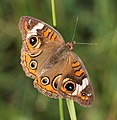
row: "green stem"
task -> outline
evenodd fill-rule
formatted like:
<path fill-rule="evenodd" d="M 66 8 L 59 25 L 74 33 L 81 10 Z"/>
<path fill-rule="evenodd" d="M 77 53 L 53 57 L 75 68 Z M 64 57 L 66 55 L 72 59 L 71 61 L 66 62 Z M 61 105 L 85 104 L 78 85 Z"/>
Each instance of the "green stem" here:
<path fill-rule="evenodd" d="M 63 107 L 63 103 L 61 98 L 59 98 L 59 106 L 60 116 L 60 120 L 64 120 L 64 116 Z"/>
<path fill-rule="evenodd" d="M 55 5 L 55 1 L 53 0 L 51 0 L 52 12 L 53 26 L 56 27 L 56 16 Z M 60 116 L 60 120 L 64 120 L 64 116 L 63 107 L 63 103 L 61 98 L 59 98 L 59 108 Z"/>
<path fill-rule="evenodd" d="M 56 16 L 55 5 L 55 1 L 53 0 L 51 0 L 52 12 L 53 25 L 54 26 L 56 26 Z"/>
<path fill-rule="evenodd" d="M 75 109 L 73 100 L 70 100 L 68 99 L 66 100 L 68 109 L 70 116 L 71 120 L 77 120 L 76 117 Z M 56 16 L 55 5 L 55 1 L 53 0 L 51 0 L 52 12 L 53 26 L 56 27 Z M 63 103 L 61 98 L 59 98 L 59 106 L 60 116 L 60 120 L 64 120 L 64 116 L 63 107 Z"/>
<path fill-rule="evenodd" d="M 67 104 L 69 113 L 70 115 L 71 120 L 77 120 L 76 115 L 74 103 L 74 101 L 69 99 L 66 99 Z"/>

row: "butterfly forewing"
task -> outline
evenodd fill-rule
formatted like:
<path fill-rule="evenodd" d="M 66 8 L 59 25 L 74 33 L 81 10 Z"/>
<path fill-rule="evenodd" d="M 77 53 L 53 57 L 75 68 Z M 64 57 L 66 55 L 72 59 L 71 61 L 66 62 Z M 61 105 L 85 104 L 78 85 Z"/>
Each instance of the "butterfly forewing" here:
<path fill-rule="evenodd" d="M 23 43 L 21 53 L 21 62 L 23 69 L 28 77 L 33 77 L 31 78 L 35 79 L 34 84 L 35 87 L 41 92 L 46 95 L 50 97 L 57 98 L 58 96 L 58 91 L 53 89 L 50 84 L 47 88 L 47 82 L 46 85 L 42 82 L 36 84 L 37 80 L 38 80 L 41 73 L 42 72 L 45 65 L 46 64 L 48 63 L 48 60 L 52 55 L 64 42 L 63 38 L 60 34 L 60 33 L 55 30 L 55 29 L 43 22 L 37 19 L 28 16 L 24 16 L 20 18 L 19 24 L 19 28 L 22 34 Z M 45 81 L 50 77 L 46 77 L 45 79 L 43 78 L 44 82 Z"/>
<path fill-rule="evenodd" d="M 22 34 L 23 41 L 24 40 L 28 38 L 33 35 L 42 35 L 40 36 L 44 38 L 44 40 L 48 39 L 47 40 L 53 41 L 60 45 L 62 45 L 64 42 L 63 38 L 59 32 L 52 27 L 46 23 L 38 19 L 28 16 L 24 16 L 20 18 L 19 24 L 19 28 Z"/>

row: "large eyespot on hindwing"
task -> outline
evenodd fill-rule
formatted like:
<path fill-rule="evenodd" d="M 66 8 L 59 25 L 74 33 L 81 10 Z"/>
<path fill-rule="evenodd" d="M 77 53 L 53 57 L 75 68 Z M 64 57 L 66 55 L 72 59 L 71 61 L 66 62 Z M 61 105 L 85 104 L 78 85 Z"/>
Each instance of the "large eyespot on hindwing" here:
<path fill-rule="evenodd" d="M 50 84 L 50 80 L 49 77 L 45 76 L 46 77 L 42 77 L 41 80 L 41 84 L 43 84 L 45 86 L 49 84 Z"/>
<path fill-rule="evenodd" d="M 30 68 L 33 70 L 35 70 L 37 68 L 38 64 L 36 60 L 31 60 L 29 64 L 30 64 Z"/>
<path fill-rule="evenodd" d="M 73 92 L 75 88 L 75 84 L 71 81 L 68 81 L 64 84 L 64 88 L 69 92 Z"/>
<path fill-rule="evenodd" d="M 55 76 L 52 82 L 52 86 L 56 91 L 57 89 L 59 80 L 61 79 L 62 75 L 60 74 L 56 76 Z"/>
<path fill-rule="evenodd" d="M 65 78 L 63 81 L 63 87 L 61 87 L 61 90 L 65 93 L 70 94 L 70 95 L 75 91 L 76 85 L 71 78 Z"/>

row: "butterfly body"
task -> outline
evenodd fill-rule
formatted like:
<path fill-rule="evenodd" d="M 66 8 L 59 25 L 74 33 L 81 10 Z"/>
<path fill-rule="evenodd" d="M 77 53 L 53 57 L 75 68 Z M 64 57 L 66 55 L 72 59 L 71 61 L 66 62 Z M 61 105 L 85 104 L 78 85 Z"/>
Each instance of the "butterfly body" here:
<path fill-rule="evenodd" d="M 43 94 L 52 98 L 59 98 L 59 97 L 72 99 L 77 102 L 81 105 L 86 106 L 91 106 L 93 99 L 94 95 L 92 86 L 90 80 L 89 76 L 85 67 L 79 57 L 72 51 L 74 46 L 75 42 L 71 42 L 65 43 L 62 36 L 61 37 L 60 33 L 53 28 L 47 24 L 37 19 L 28 16 L 24 16 L 20 18 L 19 24 L 19 28 L 22 34 L 23 43 L 21 53 L 21 62 L 23 69 L 28 77 L 32 77 L 34 80 L 34 87 L 38 89 L 39 92 L 43 93 Z"/>

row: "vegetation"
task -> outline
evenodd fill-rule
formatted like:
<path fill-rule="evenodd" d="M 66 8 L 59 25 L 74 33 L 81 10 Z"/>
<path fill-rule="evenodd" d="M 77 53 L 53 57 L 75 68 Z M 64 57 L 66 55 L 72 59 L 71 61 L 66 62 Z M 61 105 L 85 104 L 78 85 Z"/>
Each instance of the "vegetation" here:
<path fill-rule="evenodd" d="M 76 113 L 78 120 L 117 120 L 117 93 L 117 76 L 116 78 L 117 71 L 117 55 L 116 57 L 117 49 L 117 17 L 116 13 L 117 9 L 117 0 L 64 0 L 62 1 L 58 0 L 55 1 L 56 7 L 56 11 L 57 29 L 63 36 L 66 42 L 70 41 L 72 38 L 75 22 L 78 15 L 79 19 L 78 24 L 75 36 L 75 42 L 90 42 L 97 43 L 97 46 L 79 45 L 75 47 L 74 52 L 78 54 L 85 64 L 88 71 L 94 88 L 95 94 L 95 100 L 92 107 L 88 108 L 83 107 L 76 103 L 75 102 Z M 37 92 L 37 90 L 33 88 L 33 79 L 27 78 L 21 67 L 20 62 L 20 51 L 22 46 L 22 42 L 21 35 L 18 29 L 18 22 L 20 17 L 26 15 L 32 16 L 40 19 L 52 25 L 51 2 L 50 0 L 11 0 L 0 0 L 0 64 L 0 118 L 3 120 L 55 120 L 60 120 L 59 111 L 59 104 L 58 100 L 49 98 Z M 65 120 L 70 120 L 68 109 L 66 105 L 66 100 L 63 100 L 64 114 Z"/>

